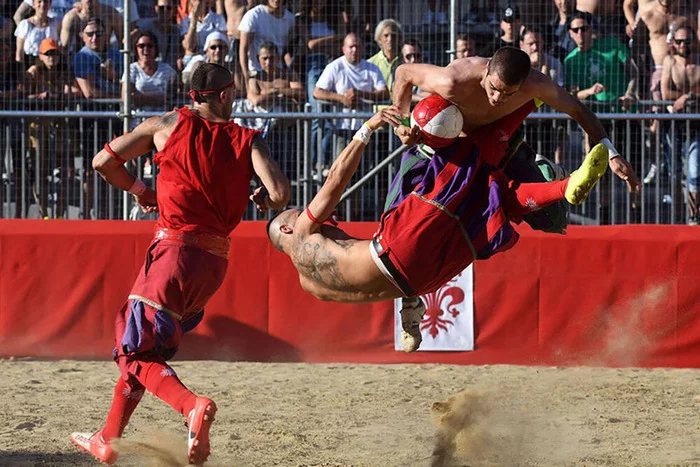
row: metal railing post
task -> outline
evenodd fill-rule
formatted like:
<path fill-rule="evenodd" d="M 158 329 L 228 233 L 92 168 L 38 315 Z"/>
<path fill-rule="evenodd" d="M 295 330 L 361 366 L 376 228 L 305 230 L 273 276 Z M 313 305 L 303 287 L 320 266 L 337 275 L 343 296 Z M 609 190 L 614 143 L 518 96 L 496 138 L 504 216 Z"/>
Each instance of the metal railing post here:
<path fill-rule="evenodd" d="M 128 0 L 124 0 L 124 15 L 123 22 L 124 26 L 123 37 L 123 49 L 122 49 L 124 65 L 123 78 L 123 93 L 122 97 L 123 101 L 122 111 L 123 127 L 123 131 L 125 134 L 129 132 L 132 118 L 132 99 L 131 91 L 132 85 L 129 78 L 130 73 L 131 55 L 130 20 L 132 16 L 131 11 L 131 2 Z M 129 212 L 128 208 L 130 197 L 128 192 L 122 192 L 122 216 L 123 220 L 129 220 Z M 134 161 L 129 163 L 133 165 Z"/>

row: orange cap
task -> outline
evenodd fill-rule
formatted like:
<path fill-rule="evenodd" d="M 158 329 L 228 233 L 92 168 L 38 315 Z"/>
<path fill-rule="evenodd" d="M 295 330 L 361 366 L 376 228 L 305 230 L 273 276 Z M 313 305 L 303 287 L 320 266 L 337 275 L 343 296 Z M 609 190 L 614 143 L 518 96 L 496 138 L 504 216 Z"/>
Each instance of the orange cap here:
<path fill-rule="evenodd" d="M 40 44 L 39 51 L 39 53 L 44 54 L 52 50 L 60 51 L 60 48 L 56 40 L 51 38 L 46 38 L 48 39 L 43 39 Z"/>

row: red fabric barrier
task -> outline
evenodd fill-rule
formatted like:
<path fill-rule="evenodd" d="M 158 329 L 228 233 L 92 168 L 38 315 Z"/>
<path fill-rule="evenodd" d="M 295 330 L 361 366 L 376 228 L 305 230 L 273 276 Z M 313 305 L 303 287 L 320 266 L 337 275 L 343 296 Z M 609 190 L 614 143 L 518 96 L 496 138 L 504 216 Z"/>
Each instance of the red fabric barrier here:
<path fill-rule="evenodd" d="M 273 249 L 265 237 L 264 222 L 242 222 L 232 238 L 231 260 L 225 283 L 207 307 L 205 319 L 195 332 L 185 336 L 178 359 L 202 358 L 263 361 L 350 362 L 438 362 L 468 364 L 503 363 L 530 364 L 700 367 L 700 266 L 700 239 L 697 228 L 663 226 L 571 227 L 567 236 L 547 235 L 521 227 L 522 239 L 512 250 L 475 265 L 475 352 L 407 353 L 393 351 L 393 314 L 391 302 L 357 305 L 321 302 L 301 291 L 297 274 L 287 257 Z M 49 358 L 110 358 L 113 343 L 113 318 L 126 298 L 152 236 L 153 223 L 109 221 L 22 221 L 0 220 L 0 356 L 29 356 Z M 343 226 L 358 236 L 370 237 L 376 224 L 357 223 Z"/>

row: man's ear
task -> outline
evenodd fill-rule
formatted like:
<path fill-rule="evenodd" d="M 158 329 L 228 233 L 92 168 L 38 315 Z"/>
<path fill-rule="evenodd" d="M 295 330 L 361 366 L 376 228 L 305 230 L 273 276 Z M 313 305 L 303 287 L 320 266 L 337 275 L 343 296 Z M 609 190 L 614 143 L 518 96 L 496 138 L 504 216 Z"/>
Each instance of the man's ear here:
<path fill-rule="evenodd" d="M 285 224 L 284 224 L 280 226 L 280 231 L 285 234 L 291 234 L 293 233 L 293 229 L 292 226 Z"/>

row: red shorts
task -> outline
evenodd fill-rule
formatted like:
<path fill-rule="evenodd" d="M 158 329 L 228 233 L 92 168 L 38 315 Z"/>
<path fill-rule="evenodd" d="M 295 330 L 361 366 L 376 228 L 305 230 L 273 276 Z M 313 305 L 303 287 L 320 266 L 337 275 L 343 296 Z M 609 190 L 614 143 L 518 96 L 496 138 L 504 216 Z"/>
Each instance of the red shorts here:
<path fill-rule="evenodd" d="M 115 324 L 116 338 L 114 357 L 121 370 L 125 380 L 135 371 L 134 362 L 140 360 L 151 360 L 164 361 L 173 357 L 179 346 L 182 335 L 193 328 L 201 321 L 206 303 L 222 284 L 227 268 L 227 260 L 196 247 L 168 240 L 160 240 L 151 244 L 146 255 L 146 261 L 137 278 L 127 301 L 117 316 Z"/>

